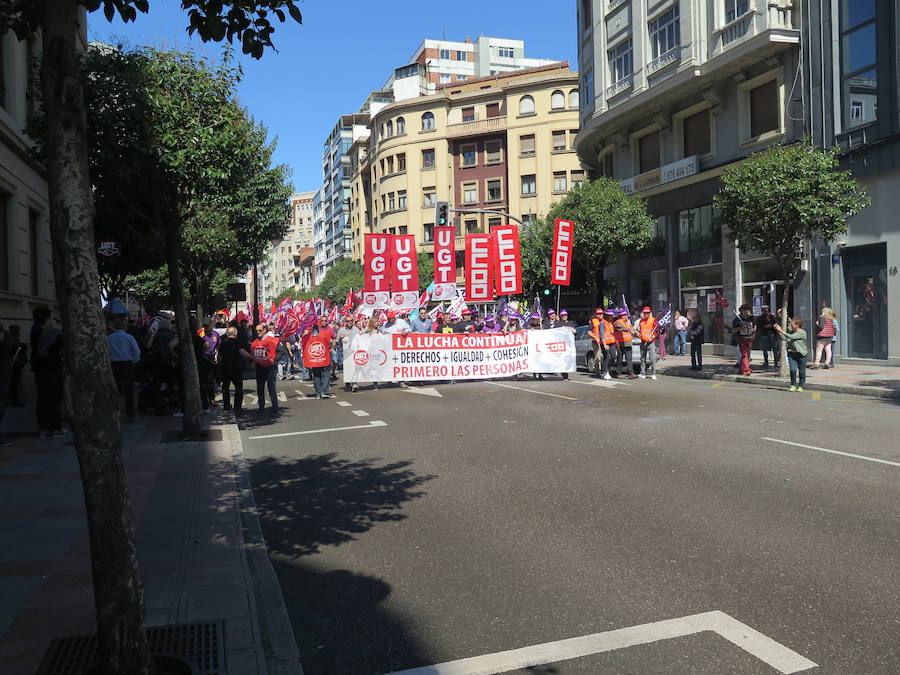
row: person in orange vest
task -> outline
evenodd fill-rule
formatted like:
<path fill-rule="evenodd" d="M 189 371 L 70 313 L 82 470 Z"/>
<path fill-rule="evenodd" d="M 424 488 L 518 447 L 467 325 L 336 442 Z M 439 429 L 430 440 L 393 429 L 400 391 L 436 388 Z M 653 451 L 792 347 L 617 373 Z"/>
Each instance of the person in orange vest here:
<path fill-rule="evenodd" d="M 638 333 L 641 341 L 640 352 L 640 379 L 646 379 L 646 371 L 650 370 L 650 377 L 653 381 L 657 379 L 655 372 L 655 364 L 657 360 L 657 346 L 656 342 L 658 335 L 658 324 L 656 320 L 652 315 L 650 306 L 643 306 L 641 317 L 638 322 Z"/>
<path fill-rule="evenodd" d="M 613 323 L 615 316 L 615 311 L 612 307 L 604 310 L 601 325 L 601 345 L 603 357 L 602 368 L 602 379 L 611 381 L 612 377 L 610 371 L 612 365 L 616 363 L 618 356 L 618 352 Z"/>
<path fill-rule="evenodd" d="M 634 330 L 632 326 L 627 308 L 622 307 L 618 311 L 618 317 L 613 324 L 613 328 L 616 345 L 619 353 L 618 357 L 619 361 L 619 371 L 621 375 L 623 363 L 629 379 L 637 379 L 633 367 L 632 342 L 634 334 Z"/>
<path fill-rule="evenodd" d="M 596 308 L 594 317 L 590 319 L 590 327 L 588 333 L 592 340 L 592 349 L 595 356 L 595 362 L 592 377 L 599 377 L 601 372 L 601 360 L 596 358 L 602 354 L 603 363 L 605 364 L 607 356 L 602 340 L 603 320 L 603 312 L 602 308 Z"/>

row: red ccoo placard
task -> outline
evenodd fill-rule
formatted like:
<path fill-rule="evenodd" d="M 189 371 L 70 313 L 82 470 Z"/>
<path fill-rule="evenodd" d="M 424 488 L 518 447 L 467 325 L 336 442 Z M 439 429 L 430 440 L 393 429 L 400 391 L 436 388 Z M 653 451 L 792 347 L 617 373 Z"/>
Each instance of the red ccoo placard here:
<path fill-rule="evenodd" d="M 554 226 L 554 242 L 551 261 L 551 283 L 559 285 L 570 285 L 574 234 L 574 222 L 556 218 Z"/>
<path fill-rule="evenodd" d="M 518 227 L 511 225 L 494 228 L 491 235 L 493 240 L 494 273 L 496 295 L 510 295 L 522 293 L 522 270 L 519 235 Z"/>
<path fill-rule="evenodd" d="M 487 234 L 467 234 L 465 256 L 466 264 L 465 268 L 466 288 L 465 297 L 467 301 L 489 301 L 494 299 L 493 278 L 493 269 L 491 235 Z"/>

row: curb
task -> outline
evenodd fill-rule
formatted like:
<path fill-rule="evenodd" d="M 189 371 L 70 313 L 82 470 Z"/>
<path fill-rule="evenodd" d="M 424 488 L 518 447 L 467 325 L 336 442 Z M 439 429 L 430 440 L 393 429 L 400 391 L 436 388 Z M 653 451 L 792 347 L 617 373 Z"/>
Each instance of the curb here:
<path fill-rule="evenodd" d="M 664 369 L 659 371 L 660 375 L 693 379 L 716 380 L 758 385 L 774 388 L 784 388 L 788 387 L 788 381 L 780 378 L 746 376 L 705 372 L 687 372 Z M 855 385 L 840 385 L 807 381 L 803 390 L 826 392 L 889 399 L 900 399 L 900 390 L 893 390 L 882 387 L 867 387 Z"/>
<path fill-rule="evenodd" d="M 254 587 L 261 626 L 260 631 L 263 639 L 266 668 L 269 675 L 304 675 L 292 626 L 285 606 L 280 584 L 270 560 L 257 509 L 239 431 L 235 424 L 224 425 L 232 444 L 236 476 L 240 494 L 238 501 L 244 538 L 245 552 L 255 582 Z"/>

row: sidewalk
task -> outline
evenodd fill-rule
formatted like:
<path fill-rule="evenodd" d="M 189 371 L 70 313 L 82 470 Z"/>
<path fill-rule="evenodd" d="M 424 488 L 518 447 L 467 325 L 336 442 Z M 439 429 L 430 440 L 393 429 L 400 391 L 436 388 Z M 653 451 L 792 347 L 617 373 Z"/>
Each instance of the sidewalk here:
<path fill-rule="evenodd" d="M 172 645 L 193 648 L 199 673 L 276 674 L 303 673 L 275 574 L 269 562 L 256 514 L 236 424 L 211 424 L 212 439 L 201 442 L 161 442 L 165 433 L 180 429 L 180 418 L 147 416 L 125 427 L 125 461 L 137 532 L 138 556 L 143 577 L 148 627 L 181 627 L 155 630 Z M 0 534 L 4 543 L 0 552 L 0 662 L 8 675 L 34 675 L 53 638 L 87 635 L 96 631 L 86 524 L 80 478 L 74 446 L 64 439 L 39 439 L 33 430 L 33 409 L 19 408 L 3 422 L 13 446 L 0 448 Z"/>
<path fill-rule="evenodd" d="M 837 364 L 833 369 L 808 369 L 805 389 L 884 398 L 900 398 L 900 367 Z M 767 370 L 762 368 L 763 356 L 761 351 L 754 351 L 751 356 L 752 376 L 739 376 L 734 365 L 734 358 L 728 357 L 703 355 L 703 371 L 690 370 L 690 356 L 671 356 L 658 362 L 657 371 L 660 375 L 732 381 L 776 387 L 789 387 L 789 378 L 782 379 L 774 368 Z"/>

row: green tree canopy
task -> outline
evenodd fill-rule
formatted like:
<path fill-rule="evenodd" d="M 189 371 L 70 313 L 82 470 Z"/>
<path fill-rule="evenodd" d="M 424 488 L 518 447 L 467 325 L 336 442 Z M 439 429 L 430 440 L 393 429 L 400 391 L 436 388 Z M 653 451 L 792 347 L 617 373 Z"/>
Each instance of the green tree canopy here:
<path fill-rule="evenodd" d="M 362 266 L 358 263 L 348 258 L 339 259 L 328 271 L 314 290 L 313 295 L 323 299 L 329 299 L 333 302 L 343 301 L 348 291 L 362 289 L 364 278 Z"/>

